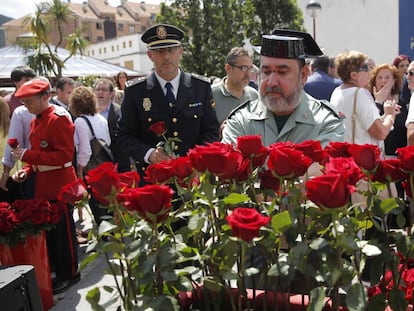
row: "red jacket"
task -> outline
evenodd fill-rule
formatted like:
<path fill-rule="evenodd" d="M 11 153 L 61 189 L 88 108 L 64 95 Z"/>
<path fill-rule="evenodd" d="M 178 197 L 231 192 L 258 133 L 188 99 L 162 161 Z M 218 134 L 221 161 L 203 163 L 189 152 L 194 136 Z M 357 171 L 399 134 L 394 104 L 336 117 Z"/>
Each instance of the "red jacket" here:
<path fill-rule="evenodd" d="M 50 200 L 56 199 L 62 187 L 76 179 L 75 170 L 71 163 L 74 157 L 74 123 L 65 115 L 56 111 L 54 106 L 50 106 L 39 115 L 32 120 L 29 139 L 32 147 L 24 153 L 22 160 L 27 163 L 25 170 L 29 174 L 38 169 L 37 165 L 44 166 L 60 167 L 60 168 L 41 172 L 37 172 L 35 186 L 35 198 L 42 198 Z"/>

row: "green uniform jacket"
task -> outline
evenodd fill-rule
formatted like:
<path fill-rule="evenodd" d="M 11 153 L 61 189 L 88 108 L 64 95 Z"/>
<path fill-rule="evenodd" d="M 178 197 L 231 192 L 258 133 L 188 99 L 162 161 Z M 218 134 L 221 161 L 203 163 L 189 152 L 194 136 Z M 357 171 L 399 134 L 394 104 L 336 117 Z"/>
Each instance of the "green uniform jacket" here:
<path fill-rule="evenodd" d="M 330 141 L 343 141 L 345 129 L 342 120 L 336 112 L 335 108 L 331 106 L 329 102 L 317 100 L 304 92 L 303 91 L 300 100 L 300 104 L 290 116 L 280 133 L 277 128 L 276 122 L 272 114 L 259 99 L 241 106 L 230 115 L 224 128 L 222 142 L 236 145 L 238 136 L 253 135 L 261 135 L 264 146 L 268 146 L 276 142 L 287 141 L 298 143 L 308 140 L 320 140 L 322 147 L 326 146 Z"/>

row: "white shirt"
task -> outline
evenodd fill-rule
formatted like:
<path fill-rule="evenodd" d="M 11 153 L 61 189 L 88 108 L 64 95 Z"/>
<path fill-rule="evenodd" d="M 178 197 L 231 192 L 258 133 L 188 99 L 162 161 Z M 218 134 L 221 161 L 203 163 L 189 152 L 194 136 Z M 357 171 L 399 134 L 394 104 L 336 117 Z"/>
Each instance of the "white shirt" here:
<path fill-rule="evenodd" d="M 371 136 L 368 132 L 368 130 L 376 120 L 380 118 L 379 112 L 372 96 L 366 88 L 359 88 L 356 107 L 355 139 L 355 144 L 372 144 L 381 147 L 383 142 Z M 339 112 L 345 115 L 344 123 L 345 129 L 345 141 L 352 143 L 352 121 L 354 97 L 357 87 L 353 87 L 344 89 L 337 87 L 333 92 L 330 100 L 331 104 L 335 106 Z"/>
<path fill-rule="evenodd" d="M 79 117 L 75 119 L 75 145 L 76 149 L 77 163 L 82 166 L 86 166 L 89 160 L 92 153 L 90 145 L 90 141 L 92 138 L 92 134 L 86 121 L 82 118 Z M 96 113 L 95 115 L 88 115 L 86 116 L 90 121 L 94 131 L 97 138 L 105 141 L 109 146 L 111 142 L 107 120 L 100 114 Z"/>

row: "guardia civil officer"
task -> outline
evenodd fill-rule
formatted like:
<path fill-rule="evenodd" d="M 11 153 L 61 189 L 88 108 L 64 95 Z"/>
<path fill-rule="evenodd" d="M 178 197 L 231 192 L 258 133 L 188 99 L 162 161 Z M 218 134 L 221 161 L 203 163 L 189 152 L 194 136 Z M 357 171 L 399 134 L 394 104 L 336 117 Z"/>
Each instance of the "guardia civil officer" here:
<path fill-rule="evenodd" d="M 300 32 L 285 30 L 277 30 L 271 35 L 263 35 L 260 53 L 259 91 L 259 99 L 238 107 L 230 116 L 223 130 L 223 142 L 236 144 L 238 136 L 258 134 L 262 136 L 263 143 L 267 146 L 279 141 L 290 141 L 294 143 L 298 143 L 308 140 L 319 140 L 324 147 L 331 141 L 342 141 L 344 137 L 344 128 L 342 120 L 329 102 L 315 99 L 303 91 L 303 87 L 309 75 L 309 69 L 304 60 L 310 57 L 317 57 L 323 54 L 314 40 L 309 34 Z"/>
<path fill-rule="evenodd" d="M 119 124 L 118 139 L 118 145 L 120 149 L 128 153 L 137 163 L 138 170 L 142 172 L 149 163 L 156 163 L 174 157 L 166 153 L 163 149 L 156 146 L 163 138 L 155 134 L 150 130 L 150 126 L 160 121 L 165 122 L 166 132 L 164 137 L 176 137 L 180 140 L 174 148 L 175 155 L 182 156 L 186 154 L 188 150 L 198 144 L 217 141 L 219 126 L 213 105 L 210 81 L 206 78 L 193 74 L 183 72 L 178 66 L 183 53 L 182 41 L 184 33 L 179 29 L 171 25 L 161 24 L 148 29 L 142 36 L 141 40 L 148 45 L 147 55 L 154 64 L 154 70 L 146 77 L 132 80 L 127 84 L 123 101 L 121 106 L 122 114 Z"/>

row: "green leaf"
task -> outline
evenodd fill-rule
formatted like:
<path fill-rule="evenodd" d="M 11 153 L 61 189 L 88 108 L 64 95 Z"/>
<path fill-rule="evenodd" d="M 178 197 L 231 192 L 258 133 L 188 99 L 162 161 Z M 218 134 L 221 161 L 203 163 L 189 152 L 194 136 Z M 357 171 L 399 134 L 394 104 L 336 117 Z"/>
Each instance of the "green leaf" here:
<path fill-rule="evenodd" d="M 239 193 L 231 193 L 223 199 L 223 201 L 225 204 L 232 205 L 238 205 L 236 204 L 244 203 L 250 201 L 250 199 L 247 195 Z"/>
<path fill-rule="evenodd" d="M 177 299 L 173 297 L 167 296 L 158 296 L 147 306 L 153 310 L 162 311 L 169 311 L 180 310 Z"/>
<path fill-rule="evenodd" d="M 347 293 L 346 298 L 346 304 L 348 308 L 349 311 L 362 311 L 366 309 L 366 301 L 367 296 L 366 292 L 364 288 L 361 283 L 355 283 L 357 284 L 353 284 Z"/>
<path fill-rule="evenodd" d="M 307 311 L 318 311 L 323 310 L 324 305 L 325 301 L 325 288 L 323 287 L 316 287 L 311 291 L 310 300 L 309 307 L 308 305 Z"/>
<path fill-rule="evenodd" d="M 384 214 L 384 215 L 389 213 L 393 210 L 398 207 L 398 205 L 395 198 L 386 198 L 388 199 L 383 199 L 380 204 L 380 208 Z"/>
<path fill-rule="evenodd" d="M 279 213 L 272 217 L 271 224 L 275 232 L 280 234 L 290 226 L 291 226 L 292 222 L 288 211 L 284 211 L 280 213 Z"/>
<path fill-rule="evenodd" d="M 96 258 L 99 257 L 99 253 L 95 252 L 97 253 L 93 253 L 88 256 L 83 260 L 82 261 L 80 265 L 81 270 L 82 269 L 94 261 L 95 261 Z"/>
<path fill-rule="evenodd" d="M 90 304 L 93 310 L 98 311 L 105 311 L 105 307 L 104 309 L 101 305 L 99 305 L 100 296 L 100 292 L 99 288 L 94 288 L 90 290 L 89 290 L 86 296 L 86 299 Z"/>

